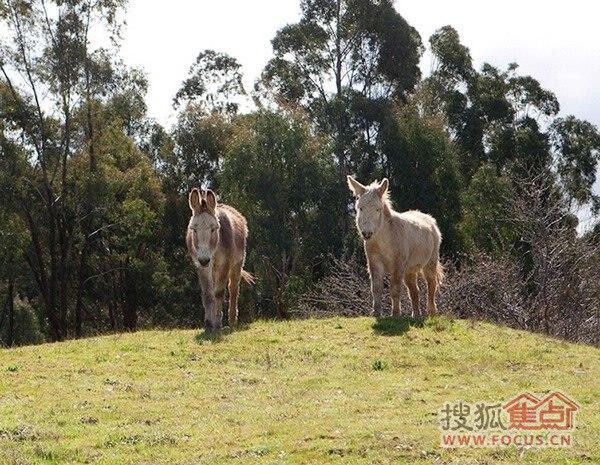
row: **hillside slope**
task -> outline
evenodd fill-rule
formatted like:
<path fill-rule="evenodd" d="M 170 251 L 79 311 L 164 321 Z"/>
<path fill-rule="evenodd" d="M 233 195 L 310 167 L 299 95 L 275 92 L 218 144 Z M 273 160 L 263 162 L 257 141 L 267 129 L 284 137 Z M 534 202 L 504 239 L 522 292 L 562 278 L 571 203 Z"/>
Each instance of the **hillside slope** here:
<path fill-rule="evenodd" d="M 0 463 L 167 463 L 268 464 L 307 463 L 371 464 L 376 463 L 600 463 L 600 350 L 486 324 L 440 319 L 428 320 L 423 327 L 385 323 L 374 327 L 372 319 L 336 319 L 258 323 L 216 339 L 205 338 L 200 331 L 155 331 L 111 336 L 12 350 L 0 350 Z M 541 393 L 561 389 L 580 403 L 574 448 L 557 450 L 477 449 L 446 450 L 440 448 L 437 413 L 446 401 L 501 401 L 525 391 Z"/>

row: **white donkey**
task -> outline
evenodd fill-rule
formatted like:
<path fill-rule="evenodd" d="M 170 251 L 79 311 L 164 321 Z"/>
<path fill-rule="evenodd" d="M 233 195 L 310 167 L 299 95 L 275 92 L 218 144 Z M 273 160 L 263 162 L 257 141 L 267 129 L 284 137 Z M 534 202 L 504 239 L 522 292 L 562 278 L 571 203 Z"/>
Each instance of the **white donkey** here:
<path fill-rule="evenodd" d="M 373 311 L 376 317 L 381 317 L 381 304 L 385 272 L 390 274 L 390 287 L 393 315 L 400 316 L 400 293 L 403 279 L 409 292 L 413 309 L 412 313 L 413 317 L 419 316 L 419 299 L 418 274 L 422 273 L 427 283 L 428 291 L 427 311 L 432 314 L 437 313 L 436 298 L 437 290 L 443 278 L 443 269 L 439 259 L 439 251 L 441 240 L 441 234 L 434 218 L 418 211 L 409 211 L 401 213 L 394 211 L 389 200 L 388 179 L 365 186 L 348 175 L 348 184 L 356 199 L 356 224 L 363 239 L 369 269 L 373 299 Z"/>

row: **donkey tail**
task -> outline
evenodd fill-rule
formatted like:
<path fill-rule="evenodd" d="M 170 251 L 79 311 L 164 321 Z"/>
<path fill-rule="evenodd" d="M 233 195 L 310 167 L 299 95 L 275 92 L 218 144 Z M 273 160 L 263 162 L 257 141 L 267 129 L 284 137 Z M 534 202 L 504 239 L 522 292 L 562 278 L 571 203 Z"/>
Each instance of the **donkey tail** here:
<path fill-rule="evenodd" d="M 443 266 L 439 260 L 438 259 L 436 266 L 436 278 L 438 286 L 442 285 L 445 278 L 445 274 Z"/>
<path fill-rule="evenodd" d="M 242 269 L 241 274 L 242 279 L 248 284 L 253 285 L 256 283 L 256 279 L 252 274 L 247 271 Z"/>

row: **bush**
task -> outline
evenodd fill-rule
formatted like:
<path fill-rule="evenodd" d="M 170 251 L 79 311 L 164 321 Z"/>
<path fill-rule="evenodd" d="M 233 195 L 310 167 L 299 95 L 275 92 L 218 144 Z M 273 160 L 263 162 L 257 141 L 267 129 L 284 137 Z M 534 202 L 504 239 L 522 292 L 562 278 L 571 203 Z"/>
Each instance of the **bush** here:
<path fill-rule="evenodd" d="M 556 236 L 548 255 L 539 254 L 532 257 L 534 273 L 524 277 L 520 263 L 514 255 L 494 256 L 480 254 L 464 258 L 460 266 L 449 262 L 445 263 L 446 279 L 440 291 L 438 307 L 442 313 L 457 317 L 490 321 L 515 328 L 541 332 L 572 341 L 600 345 L 600 258 L 595 244 L 588 240 Z M 294 314 L 301 317 L 323 317 L 335 315 L 352 316 L 370 315 L 371 305 L 370 284 L 366 268 L 354 258 L 349 260 L 333 259 L 330 273 L 310 291 L 303 295 Z M 403 312 L 408 312 L 411 307 L 406 291 L 401 295 Z M 421 281 L 421 305 L 425 306 L 425 283 Z M 390 313 L 389 298 L 384 298 L 384 312 Z M 531 289 L 530 280 L 536 285 Z"/>
<path fill-rule="evenodd" d="M 460 268 L 451 263 L 446 263 L 446 280 L 440 292 L 440 309 L 457 317 L 483 319 L 519 328 L 529 329 L 528 305 L 524 282 L 520 274 L 519 266 L 512 260 L 506 257 L 493 258 L 488 255 L 481 254 L 464 260 Z"/>
<path fill-rule="evenodd" d="M 14 300 L 14 325 L 12 331 L 12 345 L 15 346 L 38 344 L 44 342 L 44 336 L 40 328 L 38 318 L 32 306 L 28 300 L 17 297 Z M 4 314 L 4 318 L 0 318 L 0 345 L 6 345 L 11 339 L 9 333 L 10 329 L 9 316 Z"/>

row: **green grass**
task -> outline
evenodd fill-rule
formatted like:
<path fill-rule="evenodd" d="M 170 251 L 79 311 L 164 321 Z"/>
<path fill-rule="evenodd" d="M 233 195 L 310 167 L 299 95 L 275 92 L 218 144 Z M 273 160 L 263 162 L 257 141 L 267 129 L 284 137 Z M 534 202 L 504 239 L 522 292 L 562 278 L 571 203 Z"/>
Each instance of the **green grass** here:
<path fill-rule="evenodd" d="M 408 319 L 397 322 L 389 319 L 378 322 L 365 318 L 253 323 L 250 327 L 210 338 L 197 331 L 151 331 L 0 351 L 0 464 L 119 463 L 311 464 L 446 463 L 466 464 L 525 463 L 600 463 L 600 350 L 591 347 L 572 344 L 488 324 L 449 320 L 442 317 L 419 322 Z M 501 401 L 526 390 L 539 393 L 557 389 L 566 392 L 581 404 L 573 448 L 557 450 L 483 449 L 444 450 L 440 449 L 437 414 L 445 401 Z"/>

